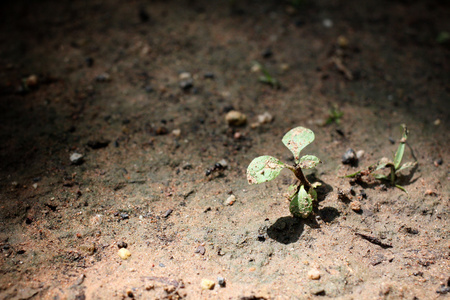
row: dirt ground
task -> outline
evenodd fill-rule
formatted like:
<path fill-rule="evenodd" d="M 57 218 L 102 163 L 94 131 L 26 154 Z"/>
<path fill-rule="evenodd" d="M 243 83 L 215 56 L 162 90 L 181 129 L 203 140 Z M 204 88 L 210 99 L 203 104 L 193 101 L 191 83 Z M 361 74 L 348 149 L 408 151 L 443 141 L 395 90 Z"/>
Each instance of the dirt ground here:
<path fill-rule="evenodd" d="M 268 1 L 174 1 L 104 1 L 2 1 L 0 5 L 0 299 L 302 299 L 327 298 L 346 299 L 445 299 L 450 293 L 449 161 L 450 59 L 450 4 L 446 1 Z M 308 173 L 309 180 L 322 182 L 314 215 L 307 220 L 292 218 L 284 194 L 293 177 L 287 170 L 268 184 L 248 185 L 245 172 L 252 159 L 266 153 L 292 163 L 290 152 L 280 141 L 285 132 L 299 125 L 313 130 L 317 139 L 302 152 L 316 155 L 324 162 Z M 418 167 L 404 171 L 399 181 L 409 193 L 370 178 L 355 182 L 345 176 L 393 155 L 400 139 L 402 122 L 410 129 L 404 162 L 417 160 Z M 365 151 L 357 166 L 342 165 L 341 158 L 348 148 Z M 231 127 L 224 118 L 231 109 L 247 115 L 246 125 Z M 269 85 L 257 79 L 264 74 L 257 62 L 280 84 Z M 119 245 L 132 254 L 126 261 L 118 256 Z M 214 281 L 213 289 L 202 289 L 202 278 Z M 264 123 L 256 123 L 266 111 L 274 118 Z M 225 203 L 231 194 L 237 197 L 232 205 Z M 76 152 L 83 156 L 80 161 L 71 156 Z"/>

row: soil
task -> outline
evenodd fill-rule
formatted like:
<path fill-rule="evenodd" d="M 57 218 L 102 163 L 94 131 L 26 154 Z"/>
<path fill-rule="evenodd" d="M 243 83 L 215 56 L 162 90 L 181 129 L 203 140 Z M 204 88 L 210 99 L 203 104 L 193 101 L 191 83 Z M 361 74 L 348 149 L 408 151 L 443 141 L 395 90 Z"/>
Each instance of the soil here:
<path fill-rule="evenodd" d="M 439 299 L 448 297 L 450 269 L 449 197 L 450 47 L 444 33 L 450 31 L 450 4 L 446 1 L 214 1 L 198 0 L 174 1 L 1 1 L 0 7 L 0 167 L 0 299 L 285 299 L 326 298 L 349 299 Z M 316 140 L 301 152 L 318 156 L 323 163 L 306 173 L 309 180 L 322 182 L 314 215 L 307 219 L 293 218 L 289 212 L 289 203 L 283 196 L 294 177 L 288 169 L 268 184 L 249 185 L 246 178 L 247 165 L 258 155 L 271 155 L 292 164 L 291 152 L 280 142 L 285 133 L 298 125 L 314 130 Z M 404 170 L 398 181 L 408 193 L 366 176 L 357 181 L 343 177 L 394 155 L 400 139 L 402 122 L 411 130 L 403 162 L 418 161 L 417 167 Z M 341 158 L 348 148 L 365 151 L 357 165 L 342 165 Z M 231 109 L 246 115 L 247 123 L 237 127 L 228 125 L 225 116 Z M 125 260 L 118 256 L 119 246 L 128 248 L 132 256 Z M 273 118 L 271 122 L 253 124 L 267 111 Z M 202 278 L 216 282 L 212 290 L 202 288 Z M 265 83 L 257 79 L 265 74 L 256 61 L 270 74 Z M 82 160 L 70 160 L 73 153 L 83 154 Z M 218 277 L 226 282 L 219 286 Z"/>

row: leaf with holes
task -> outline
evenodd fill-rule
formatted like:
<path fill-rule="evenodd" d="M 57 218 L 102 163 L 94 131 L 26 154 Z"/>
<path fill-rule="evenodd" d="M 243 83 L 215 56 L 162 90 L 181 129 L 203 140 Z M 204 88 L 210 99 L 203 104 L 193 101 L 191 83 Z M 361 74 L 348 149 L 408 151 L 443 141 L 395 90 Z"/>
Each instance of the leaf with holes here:
<path fill-rule="evenodd" d="M 311 169 L 321 162 L 316 156 L 312 155 L 306 155 L 300 158 L 299 166 L 303 169 Z"/>
<path fill-rule="evenodd" d="M 261 156 L 256 158 L 252 161 L 248 167 L 247 172 L 247 179 L 250 184 L 257 184 L 265 182 L 272 180 L 278 176 L 283 168 L 285 168 L 285 164 L 275 158 L 271 156 Z"/>
<path fill-rule="evenodd" d="M 292 129 L 287 133 L 283 137 L 282 141 L 289 150 L 293 153 L 296 163 L 299 163 L 300 154 L 301 150 L 314 141 L 315 136 L 313 132 L 309 129 L 302 127 L 297 127 Z"/>
<path fill-rule="evenodd" d="M 307 218 L 312 212 L 313 210 L 313 196 L 306 192 L 304 186 L 301 186 L 299 192 L 293 196 L 291 201 L 290 204 L 289 209 L 292 214 L 297 217 Z"/>

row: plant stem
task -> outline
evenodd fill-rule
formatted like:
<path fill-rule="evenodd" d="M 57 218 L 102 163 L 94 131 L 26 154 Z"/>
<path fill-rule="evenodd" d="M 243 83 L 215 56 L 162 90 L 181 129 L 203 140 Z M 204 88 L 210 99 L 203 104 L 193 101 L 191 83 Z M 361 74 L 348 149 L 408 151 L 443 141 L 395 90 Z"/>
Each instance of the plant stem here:
<path fill-rule="evenodd" d="M 304 187 L 306 191 L 309 191 L 311 187 L 311 185 L 310 183 L 304 175 L 301 168 L 298 166 L 296 166 L 293 171 L 295 175 L 300 182 Z"/>

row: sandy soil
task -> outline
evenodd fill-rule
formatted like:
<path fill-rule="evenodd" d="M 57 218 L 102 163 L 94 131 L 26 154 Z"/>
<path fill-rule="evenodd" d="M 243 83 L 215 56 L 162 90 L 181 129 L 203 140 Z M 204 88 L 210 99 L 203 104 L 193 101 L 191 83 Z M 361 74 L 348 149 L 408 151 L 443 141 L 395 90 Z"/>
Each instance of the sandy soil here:
<path fill-rule="evenodd" d="M 326 298 L 349 299 L 444 299 L 450 293 L 449 170 L 450 61 L 449 41 L 436 38 L 450 30 L 450 7 L 447 1 L 298 1 L 7 1 L 0 3 L 0 223 L 0 299 L 299 299 Z M 254 157 L 267 154 L 292 163 L 289 150 L 280 142 L 285 132 L 298 125 L 313 129 L 317 139 L 302 152 L 316 155 L 324 162 L 308 174 L 308 179 L 322 182 L 314 215 L 306 220 L 291 217 L 284 194 L 293 177 L 287 170 L 270 183 L 249 186 L 245 170 Z M 356 181 L 343 177 L 394 154 L 404 122 L 410 130 L 404 162 L 417 160 L 419 167 L 405 171 L 399 181 L 409 194 L 377 180 Z M 342 165 L 341 158 L 348 148 L 365 151 L 357 166 Z M 247 125 L 233 128 L 224 118 L 231 109 L 247 115 Z M 257 61 L 279 82 L 279 87 L 259 82 L 262 71 L 254 67 Z M 333 109 L 343 113 L 339 121 L 324 125 Z M 254 127 L 258 117 L 267 111 L 274 120 Z M 118 255 L 119 246 L 126 246 L 132 256 L 123 261 Z M 216 283 L 211 290 L 201 288 L 202 278 Z M 84 155 L 76 164 L 69 159 L 74 152 Z M 232 205 L 224 203 L 231 194 L 237 198 Z M 214 164 L 225 161 L 227 168 L 214 168 Z M 217 277 L 222 277 L 226 283 L 220 287 Z"/>

